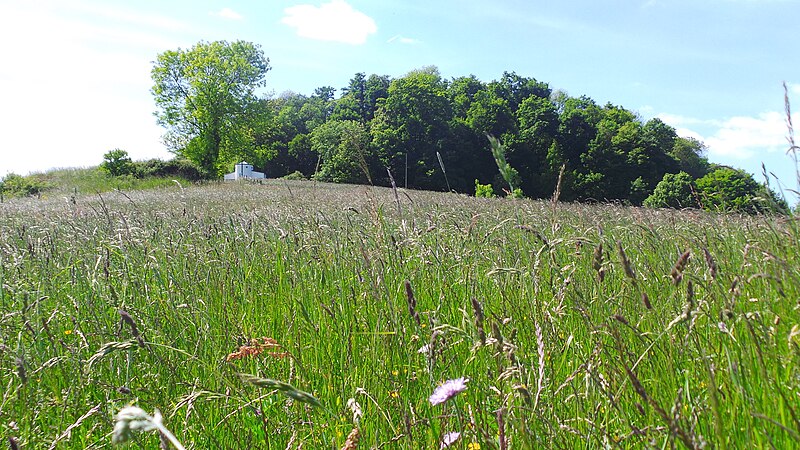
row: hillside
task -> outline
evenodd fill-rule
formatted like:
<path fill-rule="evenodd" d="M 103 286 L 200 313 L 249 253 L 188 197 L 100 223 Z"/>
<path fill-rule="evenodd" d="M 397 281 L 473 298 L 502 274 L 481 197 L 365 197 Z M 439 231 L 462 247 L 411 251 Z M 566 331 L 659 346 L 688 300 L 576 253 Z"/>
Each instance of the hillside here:
<path fill-rule="evenodd" d="M 225 183 L 76 196 L 72 203 L 59 198 L 17 199 L 0 205 L 0 382 L 5 388 L 0 423 L 11 442 L 22 448 L 107 448 L 129 428 L 114 415 L 130 404 L 163 414 L 163 422 L 187 448 L 437 448 L 455 439 L 449 447 L 470 449 L 656 447 L 792 448 L 800 435 L 796 397 L 800 387 L 800 350 L 798 232 L 792 223 L 773 218 L 525 200 L 472 198 L 465 195 L 269 179 L 263 183 Z M 130 433 L 143 448 L 159 445 L 153 433 Z"/>

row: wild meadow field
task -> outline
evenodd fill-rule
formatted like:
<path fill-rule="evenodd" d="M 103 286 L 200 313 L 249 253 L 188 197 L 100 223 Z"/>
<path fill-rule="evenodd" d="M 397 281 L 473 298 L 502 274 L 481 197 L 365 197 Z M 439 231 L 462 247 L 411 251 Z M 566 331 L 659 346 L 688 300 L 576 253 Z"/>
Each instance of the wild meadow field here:
<path fill-rule="evenodd" d="M 7 448 L 112 448 L 112 439 L 130 438 L 132 448 L 167 448 L 156 432 L 131 430 L 151 423 L 119 420 L 118 411 L 133 405 L 153 416 L 187 449 L 410 449 L 641 448 L 800 448 L 800 230 L 788 219 L 507 199 L 479 199 L 453 194 L 274 180 L 263 183 L 212 184 L 37 200 L 16 199 L 0 205 L 0 426 Z"/>

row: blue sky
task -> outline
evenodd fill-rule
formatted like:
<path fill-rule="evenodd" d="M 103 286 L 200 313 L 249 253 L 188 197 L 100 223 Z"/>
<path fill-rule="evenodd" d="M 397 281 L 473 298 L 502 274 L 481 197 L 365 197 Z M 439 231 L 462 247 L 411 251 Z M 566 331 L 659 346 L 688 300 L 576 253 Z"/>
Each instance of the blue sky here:
<path fill-rule="evenodd" d="M 234 0 L 230 1 L 0 0 L 0 100 L 0 175 L 98 164 L 106 150 L 124 148 L 136 159 L 171 156 L 160 142 L 161 129 L 154 123 L 150 71 L 157 54 L 170 49 L 187 48 L 200 41 L 245 39 L 261 45 L 271 64 L 264 96 L 290 91 L 309 95 L 318 86 L 344 87 L 357 71 L 398 77 L 423 66 L 436 65 L 445 78 L 473 74 L 487 83 L 508 71 L 535 78 L 574 96 L 588 95 L 601 104 L 610 102 L 638 112 L 642 118 L 660 117 L 684 135 L 702 139 L 709 147 L 709 159 L 760 174 L 762 161 L 792 188 L 796 186 L 791 160 L 784 154 L 787 146 L 782 81 L 787 81 L 796 111 L 800 111 L 800 54 L 796 30 L 800 22 L 800 0 L 587 0 L 555 2 L 532 0 L 457 1 L 376 0 Z M 800 129 L 800 116 L 793 117 Z"/>

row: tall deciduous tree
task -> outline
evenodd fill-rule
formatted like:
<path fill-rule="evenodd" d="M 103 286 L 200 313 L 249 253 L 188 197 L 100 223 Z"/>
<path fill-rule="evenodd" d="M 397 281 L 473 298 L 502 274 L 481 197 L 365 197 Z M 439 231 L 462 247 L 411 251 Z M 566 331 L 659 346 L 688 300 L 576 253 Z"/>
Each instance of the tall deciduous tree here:
<path fill-rule="evenodd" d="M 450 122 L 453 116 L 451 106 L 446 94 L 446 84 L 435 67 L 429 67 L 414 71 L 392 82 L 388 90 L 388 95 L 383 103 L 379 106 L 370 128 L 374 144 L 379 150 L 380 159 L 393 173 L 398 182 L 409 187 L 424 189 L 441 189 L 446 186 L 437 155 L 439 151 L 445 165 L 449 166 L 454 157 L 449 143 L 451 139 Z"/>
<path fill-rule="evenodd" d="M 269 62 L 258 45 L 243 41 L 216 41 L 212 42 L 201 42 L 189 49 L 172 50 L 159 54 L 151 73 L 154 84 L 152 90 L 158 110 L 155 114 L 160 124 L 168 129 L 164 139 L 172 151 L 193 161 L 209 174 L 218 173 L 227 169 L 218 165 L 220 153 L 226 145 L 242 145 L 242 137 L 237 135 L 252 115 L 247 112 L 256 101 L 255 90 L 265 84 L 265 75 L 270 68 Z"/>

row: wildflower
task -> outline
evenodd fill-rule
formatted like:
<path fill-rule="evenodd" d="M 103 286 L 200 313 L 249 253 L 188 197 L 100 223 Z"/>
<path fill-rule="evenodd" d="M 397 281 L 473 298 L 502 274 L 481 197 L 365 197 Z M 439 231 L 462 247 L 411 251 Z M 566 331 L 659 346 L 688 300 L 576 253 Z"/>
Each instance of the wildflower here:
<path fill-rule="evenodd" d="M 460 432 L 449 432 L 444 435 L 440 446 L 441 449 L 448 447 L 459 439 L 461 434 Z"/>
<path fill-rule="evenodd" d="M 226 361 L 230 361 L 244 358 L 257 356 L 265 352 L 269 355 L 276 358 L 283 358 L 290 355 L 288 352 L 267 351 L 280 348 L 280 344 L 275 339 L 267 337 L 263 337 L 261 338 L 251 339 L 249 344 L 240 346 L 238 351 L 231 353 L 226 356 Z"/>
<path fill-rule="evenodd" d="M 467 447 L 467 450 L 480 450 L 480 444 L 476 442 L 470 442 Z"/>
<path fill-rule="evenodd" d="M 443 403 L 452 398 L 456 395 L 466 390 L 468 379 L 462 377 L 457 379 L 449 380 L 444 383 L 435 389 L 434 393 L 430 396 L 429 400 L 433 406 Z"/>
<path fill-rule="evenodd" d="M 399 396 L 399 392 L 394 390 L 392 391 L 390 391 L 389 394 L 391 398 L 398 398 Z"/>
<path fill-rule="evenodd" d="M 350 398 L 347 402 L 348 408 L 352 411 L 353 415 L 353 422 L 358 425 L 359 420 L 363 415 L 363 413 L 360 405 L 354 398 Z"/>
<path fill-rule="evenodd" d="M 69 329 L 64 331 L 64 335 L 69 335 L 73 333 L 73 330 Z"/>

